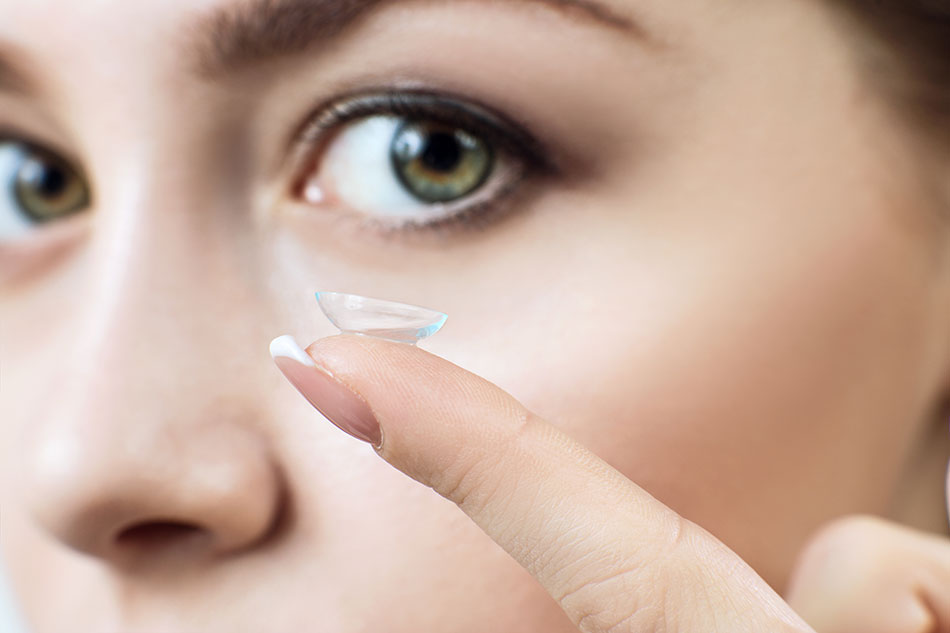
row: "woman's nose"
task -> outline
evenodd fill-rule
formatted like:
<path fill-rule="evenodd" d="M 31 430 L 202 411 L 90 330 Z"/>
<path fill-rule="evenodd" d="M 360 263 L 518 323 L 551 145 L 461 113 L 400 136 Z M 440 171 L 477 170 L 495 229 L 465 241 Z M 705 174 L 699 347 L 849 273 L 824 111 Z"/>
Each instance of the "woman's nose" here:
<path fill-rule="evenodd" d="M 268 336 L 259 331 L 247 278 L 237 279 L 240 255 L 216 246 L 206 231 L 153 226 L 137 232 L 148 238 L 109 239 L 88 270 L 81 299 L 71 304 L 69 347 L 57 346 L 57 361 L 35 371 L 52 396 L 36 403 L 23 445 L 20 490 L 37 523 L 65 545 L 117 565 L 194 561 L 246 550 L 267 541 L 279 520 L 285 493 L 258 387 L 274 378 L 266 349 Z"/>
<path fill-rule="evenodd" d="M 109 423 L 97 430 L 95 414 L 86 416 L 86 424 L 65 429 L 57 424 L 47 428 L 32 454 L 24 492 L 40 525 L 65 545 L 117 565 L 187 559 L 191 561 L 250 548 L 266 539 L 279 514 L 280 486 L 277 472 L 257 435 L 236 428 L 224 429 L 231 422 L 223 419 L 220 425 L 195 425 L 186 433 L 166 426 L 114 434 Z M 133 417 L 121 422 L 130 425 L 143 423 Z"/>

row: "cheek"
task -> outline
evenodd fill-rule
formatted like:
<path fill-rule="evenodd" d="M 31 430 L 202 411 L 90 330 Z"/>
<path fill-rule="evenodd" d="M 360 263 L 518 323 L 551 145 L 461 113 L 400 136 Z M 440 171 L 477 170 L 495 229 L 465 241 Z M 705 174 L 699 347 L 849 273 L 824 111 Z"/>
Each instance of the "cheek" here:
<path fill-rule="evenodd" d="M 519 251 L 525 263 L 480 269 L 506 291 L 482 317 L 481 351 L 473 352 L 479 372 L 506 388 L 532 409 L 561 426 L 639 484 L 734 547 L 771 581 L 780 584 L 798 547 L 816 526 L 839 514 L 886 511 L 889 496 L 927 402 L 927 391 L 936 378 L 932 341 L 940 328 L 932 302 L 933 252 L 926 239 L 906 225 L 903 208 L 885 203 L 887 196 L 861 195 L 857 186 L 820 176 L 839 173 L 817 162 L 812 187 L 802 192 L 780 178 L 750 186 L 737 172 L 716 178 L 722 199 L 671 195 L 643 204 L 642 209 L 664 209 L 663 220 L 636 218 L 623 194 L 613 213 L 609 203 L 564 199 L 564 216 L 546 206 L 545 219 L 565 217 L 570 209 L 597 208 L 597 216 L 531 228 L 531 247 Z M 744 191 L 740 204 L 733 199 L 734 191 Z"/>
<path fill-rule="evenodd" d="M 837 514 L 883 511 L 923 406 L 921 360 L 927 356 L 926 297 L 912 270 L 915 257 L 883 225 L 813 238 L 778 256 L 766 242 L 733 243 L 718 255 L 698 241 L 686 248 L 691 265 L 637 267 L 636 263 L 613 262 L 627 271 L 583 286 L 583 293 L 546 305 L 547 322 L 537 314 L 525 318 L 525 336 L 507 353 L 522 371 L 508 374 L 510 389 L 535 411 L 557 423 L 654 495 L 724 539 L 773 581 L 783 575 L 798 544 L 820 523 Z"/>

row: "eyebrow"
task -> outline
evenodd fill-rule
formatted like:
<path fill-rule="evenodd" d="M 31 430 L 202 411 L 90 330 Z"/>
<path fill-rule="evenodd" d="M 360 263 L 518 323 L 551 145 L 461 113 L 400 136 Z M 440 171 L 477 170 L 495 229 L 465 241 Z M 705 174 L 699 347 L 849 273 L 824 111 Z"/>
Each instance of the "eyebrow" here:
<path fill-rule="evenodd" d="M 239 4 L 218 8 L 198 21 L 196 29 L 191 32 L 191 65 L 199 76 L 209 78 L 242 69 L 267 60 L 301 53 L 316 43 L 333 39 L 382 6 L 394 4 L 397 0 L 249 0 Z M 630 18 L 619 14 L 597 0 L 480 0 L 492 4 L 536 4 L 546 6 L 572 18 L 576 18 L 643 38 L 645 34 L 639 24 Z"/>

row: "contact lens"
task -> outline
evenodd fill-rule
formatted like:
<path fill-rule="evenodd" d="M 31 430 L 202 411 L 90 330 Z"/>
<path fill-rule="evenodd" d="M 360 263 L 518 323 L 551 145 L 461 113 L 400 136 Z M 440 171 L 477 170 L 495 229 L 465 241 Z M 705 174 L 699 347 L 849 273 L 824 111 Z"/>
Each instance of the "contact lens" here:
<path fill-rule="evenodd" d="M 329 320 L 343 333 L 365 335 L 410 344 L 414 344 L 437 333 L 448 319 L 446 314 L 417 306 L 338 292 L 317 292 L 316 297 L 322 310 Z"/>

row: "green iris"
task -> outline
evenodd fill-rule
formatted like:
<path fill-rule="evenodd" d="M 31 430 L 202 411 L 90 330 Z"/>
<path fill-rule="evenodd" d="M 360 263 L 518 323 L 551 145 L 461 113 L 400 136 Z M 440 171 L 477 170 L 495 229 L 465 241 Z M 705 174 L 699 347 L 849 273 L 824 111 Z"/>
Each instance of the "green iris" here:
<path fill-rule="evenodd" d="M 23 146 L 23 159 L 14 175 L 13 190 L 17 203 L 29 218 L 37 222 L 46 222 L 60 218 L 85 208 L 89 203 L 89 190 L 83 178 L 64 160 L 49 152 L 28 146 Z"/>
<path fill-rule="evenodd" d="M 406 121 L 395 132 L 390 149 L 391 161 L 398 178 L 413 196 L 426 203 L 446 203 L 464 197 L 482 185 L 491 173 L 494 165 L 494 157 L 490 147 L 481 139 L 461 129 L 432 122 L 416 121 Z"/>

